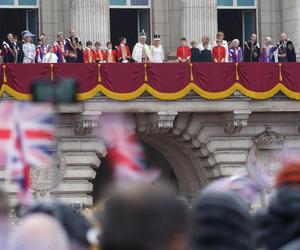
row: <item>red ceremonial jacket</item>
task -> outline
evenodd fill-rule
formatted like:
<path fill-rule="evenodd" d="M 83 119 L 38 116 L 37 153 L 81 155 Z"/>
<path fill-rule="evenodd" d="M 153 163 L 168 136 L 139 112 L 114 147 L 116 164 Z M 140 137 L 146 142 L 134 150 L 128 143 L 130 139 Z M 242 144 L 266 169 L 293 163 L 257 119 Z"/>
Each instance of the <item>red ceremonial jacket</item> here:
<path fill-rule="evenodd" d="M 84 61 L 84 63 L 91 63 L 95 62 L 95 57 L 94 59 L 95 54 L 93 49 L 91 48 L 85 48 L 84 51 L 83 55 Z"/>
<path fill-rule="evenodd" d="M 180 58 L 184 60 L 185 60 L 189 57 L 190 59 L 191 55 L 190 48 L 188 46 L 184 46 L 184 47 L 181 46 L 177 48 L 177 52 L 176 55 L 177 59 Z"/>
<path fill-rule="evenodd" d="M 116 51 L 117 55 L 117 59 L 119 60 L 125 58 L 131 58 L 131 53 L 128 45 L 125 45 L 122 50 L 122 46 L 120 45 L 119 44 L 116 48 L 118 49 Z M 122 54 L 125 53 L 125 55 Z M 123 51 L 124 48 L 124 53 Z"/>
<path fill-rule="evenodd" d="M 116 51 L 112 49 L 110 53 L 108 49 L 106 52 L 106 62 L 109 63 L 116 63 L 116 55 L 117 57 Z"/>
<path fill-rule="evenodd" d="M 217 62 L 225 62 L 226 56 L 226 48 L 223 46 L 215 46 L 212 51 L 212 54 L 214 62 L 217 60 Z"/>
<path fill-rule="evenodd" d="M 106 54 L 103 50 L 99 49 L 95 49 L 93 50 L 94 54 L 94 58 L 95 62 L 101 62 L 106 60 Z"/>

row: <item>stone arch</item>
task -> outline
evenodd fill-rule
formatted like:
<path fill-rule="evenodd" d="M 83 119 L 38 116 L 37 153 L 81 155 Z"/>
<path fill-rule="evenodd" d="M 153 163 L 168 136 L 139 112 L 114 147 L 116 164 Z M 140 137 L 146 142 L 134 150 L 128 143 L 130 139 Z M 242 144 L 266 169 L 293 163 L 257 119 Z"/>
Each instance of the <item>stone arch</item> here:
<path fill-rule="evenodd" d="M 187 149 L 185 149 L 183 145 L 173 137 L 165 135 L 155 135 L 140 134 L 139 137 L 141 141 L 150 145 L 160 152 L 170 165 L 175 175 L 178 182 L 179 192 L 180 194 L 189 200 L 191 200 L 196 197 L 199 191 L 206 183 L 205 179 L 203 174 L 196 163 L 191 152 Z"/>

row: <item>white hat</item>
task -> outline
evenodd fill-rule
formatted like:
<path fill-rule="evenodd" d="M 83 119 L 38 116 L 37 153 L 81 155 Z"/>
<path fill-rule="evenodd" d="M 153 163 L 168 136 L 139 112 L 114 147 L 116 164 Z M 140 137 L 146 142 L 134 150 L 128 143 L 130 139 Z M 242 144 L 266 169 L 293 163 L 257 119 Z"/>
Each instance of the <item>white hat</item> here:
<path fill-rule="evenodd" d="M 36 35 L 33 34 L 29 31 L 28 31 L 22 35 L 25 37 L 33 37 Z"/>
<path fill-rule="evenodd" d="M 142 32 L 140 34 L 139 38 L 147 39 L 147 35 L 143 29 Z"/>

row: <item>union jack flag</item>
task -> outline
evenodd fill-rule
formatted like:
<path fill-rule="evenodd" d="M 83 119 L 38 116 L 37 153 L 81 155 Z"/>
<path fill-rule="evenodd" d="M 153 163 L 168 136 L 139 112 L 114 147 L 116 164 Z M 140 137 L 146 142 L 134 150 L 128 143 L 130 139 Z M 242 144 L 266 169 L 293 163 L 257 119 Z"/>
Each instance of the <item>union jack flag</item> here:
<path fill-rule="evenodd" d="M 51 105 L 45 104 L 37 104 L 17 102 L 7 102 L 5 101 L 0 103 L 0 116 L 2 121 L 0 125 L 0 166 L 6 166 L 12 180 L 16 181 L 19 185 L 22 197 L 27 194 L 30 187 L 30 167 L 48 167 L 51 165 L 54 151 L 54 146 L 53 142 L 54 136 L 54 114 Z"/>
<path fill-rule="evenodd" d="M 112 167 L 115 180 L 119 182 L 128 181 L 143 181 L 150 182 L 155 181 L 160 175 L 160 171 L 154 168 L 149 168 L 146 164 L 146 157 L 142 145 L 138 141 L 133 129 L 132 123 L 122 115 L 103 115 L 100 119 L 100 136 L 104 141 L 108 149 L 108 159 Z"/>

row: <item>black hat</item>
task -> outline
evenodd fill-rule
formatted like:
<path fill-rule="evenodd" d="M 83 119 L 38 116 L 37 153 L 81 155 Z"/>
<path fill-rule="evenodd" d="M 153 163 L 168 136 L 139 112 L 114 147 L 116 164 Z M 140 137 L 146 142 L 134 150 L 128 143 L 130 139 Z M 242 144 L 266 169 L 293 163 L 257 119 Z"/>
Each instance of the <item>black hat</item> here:
<path fill-rule="evenodd" d="M 223 250 L 254 250 L 254 226 L 249 212 L 246 205 L 243 201 L 237 194 L 229 192 L 205 192 L 207 193 L 202 193 L 194 207 L 192 215 L 192 234 L 191 238 L 192 250 L 222 249 Z"/>
<path fill-rule="evenodd" d="M 160 41 L 161 36 L 159 36 L 161 35 L 157 33 L 153 36 L 153 40 L 156 41 Z"/>

